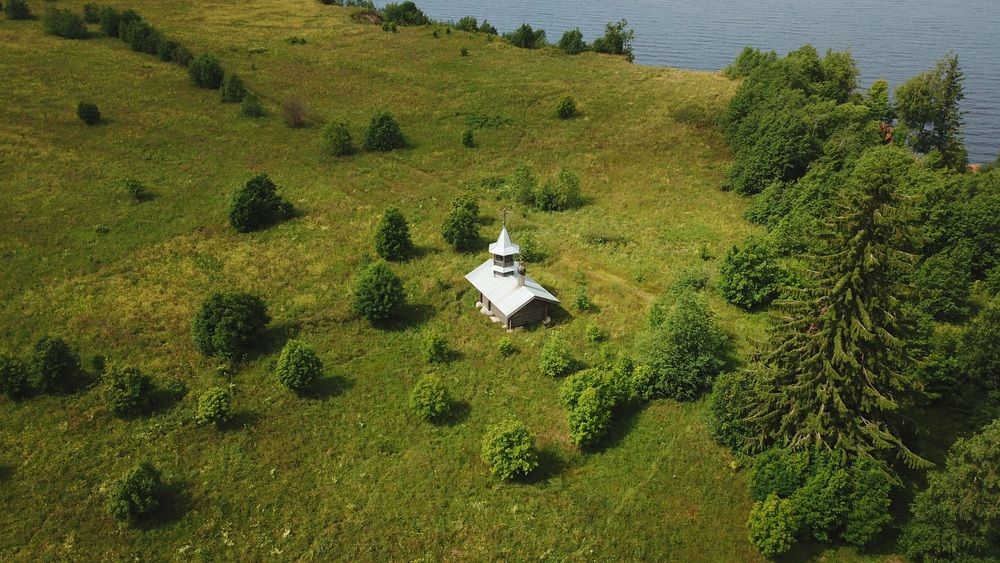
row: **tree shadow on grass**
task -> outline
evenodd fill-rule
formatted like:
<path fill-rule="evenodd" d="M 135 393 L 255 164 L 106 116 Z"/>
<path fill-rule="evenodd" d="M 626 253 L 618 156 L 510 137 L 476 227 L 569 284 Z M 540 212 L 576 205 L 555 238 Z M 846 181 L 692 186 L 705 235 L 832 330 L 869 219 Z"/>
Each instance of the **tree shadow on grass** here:
<path fill-rule="evenodd" d="M 560 474 L 570 466 L 569 460 L 556 448 L 552 444 L 538 449 L 537 453 L 538 457 L 538 466 L 530 473 L 521 480 L 522 483 L 529 484 L 536 484 L 543 483 Z"/>
<path fill-rule="evenodd" d="M 231 417 L 223 423 L 218 425 L 219 432 L 234 432 L 252 428 L 261 418 L 259 414 L 255 412 L 247 410 L 239 410 L 232 413 Z"/>
<path fill-rule="evenodd" d="M 12 477 L 14 473 L 14 469 L 10 466 L 5 464 L 0 464 L 0 484 L 9 481 Z"/>
<path fill-rule="evenodd" d="M 339 396 L 354 386 L 354 380 L 338 375 L 334 375 L 321 378 L 299 394 L 303 398 L 315 400 L 321 400 Z"/>
<path fill-rule="evenodd" d="M 246 354 L 247 361 L 271 355 L 280 352 L 288 340 L 293 338 L 300 332 L 300 326 L 296 323 L 283 323 L 269 326 L 259 335 L 256 348 Z"/>
<path fill-rule="evenodd" d="M 463 400 L 450 400 L 448 413 L 432 421 L 433 424 L 440 426 L 452 426 L 460 423 L 467 419 L 471 411 L 471 407 L 469 403 Z"/>
<path fill-rule="evenodd" d="M 194 507 L 186 484 L 180 481 L 173 481 L 165 484 L 159 496 L 160 508 L 148 517 L 136 522 L 136 527 L 143 530 L 150 530 L 166 526 L 179 521 Z"/>
<path fill-rule="evenodd" d="M 645 404 L 640 401 L 629 401 L 615 409 L 612 423 L 607 433 L 602 439 L 592 446 L 585 449 L 589 452 L 597 452 L 618 446 L 631 431 L 637 422 L 640 413 L 644 410 Z"/>
<path fill-rule="evenodd" d="M 434 315 L 434 308 L 426 304 L 407 304 L 402 309 L 396 318 L 372 324 L 379 329 L 396 332 L 405 330 L 409 328 L 422 326 L 428 322 Z"/>

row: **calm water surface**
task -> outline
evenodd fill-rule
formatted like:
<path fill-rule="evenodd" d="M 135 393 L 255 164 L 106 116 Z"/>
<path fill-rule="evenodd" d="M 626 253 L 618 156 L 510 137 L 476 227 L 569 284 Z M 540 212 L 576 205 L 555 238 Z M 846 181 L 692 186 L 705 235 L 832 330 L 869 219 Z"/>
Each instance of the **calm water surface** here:
<path fill-rule="evenodd" d="M 488 19 L 502 34 L 526 22 L 546 30 L 550 42 L 557 41 L 563 32 L 578 26 L 589 41 L 602 34 L 605 23 L 626 18 L 636 33 L 635 47 L 636 63 L 715 71 L 727 65 L 746 44 L 783 54 L 809 42 L 822 52 L 828 49 L 851 51 L 860 68 L 863 87 L 878 78 L 888 79 L 893 88 L 912 76 L 934 66 L 936 60 L 949 51 L 957 53 L 966 77 L 963 110 L 967 112 L 965 134 L 971 162 L 983 162 L 995 159 L 1000 148 L 1000 0 L 620 0 L 613 2 L 586 0 L 417 0 L 417 4 L 434 20 L 456 20 L 466 14 Z"/>

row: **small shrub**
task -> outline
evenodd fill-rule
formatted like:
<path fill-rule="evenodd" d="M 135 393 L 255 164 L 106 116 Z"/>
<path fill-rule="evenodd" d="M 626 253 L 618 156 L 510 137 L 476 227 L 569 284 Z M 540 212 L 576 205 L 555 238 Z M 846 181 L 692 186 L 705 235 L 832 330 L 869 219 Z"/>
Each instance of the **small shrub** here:
<path fill-rule="evenodd" d="M 7 0 L 3 7 L 6 17 L 11 20 L 26 20 L 31 19 L 34 17 L 26 1 L 27 0 Z"/>
<path fill-rule="evenodd" d="M 111 485 L 108 495 L 107 506 L 109 512 L 115 519 L 134 523 L 150 516 L 159 509 L 164 487 L 160 472 L 148 463 L 142 463 L 131 470 Z"/>
<path fill-rule="evenodd" d="M 213 55 L 205 53 L 200 55 L 193 60 L 188 67 L 189 74 L 193 82 L 199 87 L 209 89 L 219 89 L 222 85 L 224 77 L 224 73 L 220 61 Z"/>
<path fill-rule="evenodd" d="M 31 387 L 30 372 L 28 366 L 19 358 L 6 354 L 0 354 L 0 393 L 4 393 L 9 397 L 14 398 L 22 396 L 28 393 Z"/>
<path fill-rule="evenodd" d="M 563 169 L 554 177 L 547 180 L 535 194 L 534 207 L 543 211 L 565 211 L 579 206 L 582 200 L 580 192 L 580 181 L 577 175 L 567 170 Z"/>
<path fill-rule="evenodd" d="M 749 239 L 742 248 L 733 246 L 722 261 L 720 268 L 719 290 L 726 301 L 746 310 L 752 310 L 769 304 L 777 295 L 782 276 L 782 271 L 775 258 L 775 254 L 768 242 L 758 239 Z"/>
<path fill-rule="evenodd" d="M 771 558 L 788 551 L 795 542 L 795 536 L 798 526 L 792 502 L 788 499 L 780 498 L 775 495 L 771 495 L 765 501 L 756 503 L 751 510 L 748 523 L 749 533 L 749 539 L 765 557 Z"/>
<path fill-rule="evenodd" d="M 381 15 L 384 20 L 395 23 L 399 25 L 407 25 L 412 26 L 425 25 L 430 23 L 430 19 L 418 8 L 414 2 L 408 0 L 401 3 L 387 3 L 381 11 Z"/>
<path fill-rule="evenodd" d="M 460 198 L 452 201 L 452 207 L 442 227 L 442 235 L 445 241 L 452 245 L 457 251 L 464 251 L 474 249 L 479 241 L 479 233 L 478 212 L 466 205 L 467 201 Z"/>
<path fill-rule="evenodd" d="M 178 43 L 174 45 L 171 58 L 170 60 L 178 65 L 186 68 L 190 65 L 194 58 L 193 54 L 184 46 Z"/>
<path fill-rule="evenodd" d="M 443 334 L 436 330 L 430 330 L 424 337 L 422 345 L 424 359 L 429 363 L 443 363 L 448 360 L 450 352 L 447 341 Z"/>
<path fill-rule="evenodd" d="M 163 36 L 151 25 L 141 19 L 120 23 L 119 32 L 121 39 L 128 44 L 133 51 L 156 55 L 157 51 L 157 47 Z"/>
<path fill-rule="evenodd" d="M 437 38 L 439 37 L 439 34 L 437 30 L 433 30 L 432 33 L 432 37 L 436 39 Z"/>
<path fill-rule="evenodd" d="M 479 28 L 479 32 L 489 35 L 494 35 L 494 36 L 498 35 L 498 30 L 493 26 L 486 20 L 484 19 L 482 23 Z"/>
<path fill-rule="evenodd" d="M 386 32 L 398 33 L 398 27 L 397 23 L 387 21 L 382 23 L 381 29 Z"/>
<path fill-rule="evenodd" d="M 585 335 L 587 341 L 592 344 L 598 344 L 605 341 L 607 337 L 606 333 L 595 324 L 591 323 L 586 326 Z"/>
<path fill-rule="evenodd" d="M 353 308 L 355 312 L 371 322 L 382 322 L 399 315 L 406 301 L 402 281 L 384 262 L 376 262 L 363 271 L 356 281 L 353 297 Z"/>
<path fill-rule="evenodd" d="M 232 415 L 232 396 L 227 389 L 220 387 L 213 387 L 204 392 L 199 398 L 197 407 L 196 420 L 199 424 L 212 424 L 218 426 L 223 425 L 231 419 Z"/>
<path fill-rule="evenodd" d="M 294 209 L 290 202 L 278 195 L 276 184 L 265 174 L 261 174 L 252 178 L 232 196 L 228 215 L 231 224 L 238 232 L 245 233 L 260 229 L 290 218 L 294 215 Z"/>
<path fill-rule="evenodd" d="M 322 361 L 311 346 L 300 340 L 292 339 L 287 342 L 281 352 L 276 367 L 276 377 L 286 387 L 296 392 L 302 392 L 315 383 L 322 376 L 323 368 Z"/>
<path fill-rule="evenodd" d="M 188 388 L 185 382 L 181 379 L 176 377 L 167 380 L 163 386 L 163 390 L 167 397 L 173 400 L 178 401 L 184 398 L 188 392 Z"/>
<path fill-rule="evenodd" d="M 206 300 L 192 322 L 192 332 L 195 345 L 199 352 L 206 356 L 217 356 L 232 360 L 242 352 L 252 346 L 270 321 L 266 306 L 262 299 L 254 295 L 240 292 L 213 293 Z"/>
<path fill-rule="evenodd" d="M 624 56 L 626 60 L 630 63 L 634 61 L 634 53 L 632 47 L 632 42 L 634 39 L 634 31 L 624 29 L 629 25 L 627 21 L 623 19 L 616 23 L 607 23 L 604 36 L 595 40 L 592 47 L 595 52 Z"/>
<path fill-rule="evenodd" d="M 132 177 L 124 177 L 121 182 L 121 191 L 136 201 L 143 201 L 148 195 L 148 191 L 145 185 L 138 180 Z"/>
<path fill-rule="evenodd" d="M 243 117 L 258 118 L 265 116 L 265 111 L 260 101 L 259 97 L 252 93 L 248 93 L 244 98 L 241 104 L 240 112 Z"/>
<path fill-rule="evenodd" d="M 346 122 L 340 121 L 331 121 L 324 126 L 321 136 L 323 150 L 332 156 L 346 156 L 354 154 L 355 150 L 351 136 Z"/>
<path fill-rule="evenodd" d="M 469 55 L 469 51 L 468 48 L 464 47 L 463 46 L 460 50 L 460 53 L 461 57 L 466 57 Z"/>
<path fill-rule="evenodd" d="M 93 3 L 87 3 L 83 5 L 83 18 L 86 23 L 91 24 L 96 24 L 100 22 L 100 6 Z"/>
<path fill-rule="evenodd" d="M 105 387 L 103 393 L 104 402 L 112 414 L 121 418 L 126 418 L 138 415 L 148 410 L 150 406 L 150 396 L 154 386 L 148 377 L 135 368 L 114 368 L 105 375 Z"/>
<path fill-rule="evenodd" d="M 80 16 L 68 9 L 50 8 L 44 17 L 43 21 L 46 32 L 53 35 L 65 38 L 78 39 L 86 38 L 88 34 L 85 22 Z"/>
<path fill-rule="evenodd" d="M 462 145 L 468 148 L 476 148 L 476 142 L 474 136 L 473 130 L 470 129 L 463 132 L 462 139 Z"/>
<path fill-rule="evenodd" d="M 498 348 L 498 353 L 501 358 L 505 358 L 511 356 L 516 353 L 516 349 L 513 343 L 510 338 L 505 336 L 499 341 Z"/>
<path fill-rule="evenodd" d="M 483 461 L 494 475 L 504 480 L 527 475 L 537 467 L 538 461 L 533 439 L 527 428 L 519 421 L 511 419 L 497 424 L 488 429 L 483 439 L 481 453 Z"/>
<path fill-rule="evenodd" d="M 784 498 L 791 497 L 798 489 L 804 485 L 809 474 L 809 457 L 808 452 L 794 452 L 781 448 L 776 447 L 766 451 L 756 458 L 754 464 L 747 477 L 748 487 L 751 498 L 757 501 L 762 501 L 774 494 Z"/>
<path fill-rule="evenodd" d="M 56 337 L 43 336 L 35 343 L 29 364 L 30 365 L 33 387 L 42 392 L 49 392 L 68 389 L 74 384 L 79 373 L 80 367 L 80 361 L 78 356 L 63 339 Z"/>
<path fill-rule="evenodd" d="M 611 423 L 614 404 L 607 389 L 603 386 L 587 387 L 579 396 L 576 401 L 576 405 L 569 411 L 568 418 L 571 440 L 576 446 L 585 447 L 593 445 L 605 435 Z"/>
<path fill-rule="evenodd" d="M 79 102 L 77 106 L 77 117 L 82 121 L 89 126 L 98 125 L 101 121 L 101 114 L 96 104 L 85 102 Z"/>
<path fill-rule="evenodd" d="M 240 77 L 235 74 L 230 74 L 225 77 L 221 90 L 221 101 L 224 103 L 239 103 L 246 97 L 247 91 Z"/>
<path fill-rule="evenodd" d="M 173 62 L 178 49 L 181 45 L 175 40 L 169 39 L 161 37 L 157 43 L 156 48 L 156 55 L 162 62 Z"/>
<path fill-rule="evenodd" d="M 540 29 L 536 31 L 529 24 L 525 23 L 511 33 L 504 34 L 504 38 L 512 44 L 518 47 L 529 49 L 537 49 L 547 46 L 545 31 Z"/>
<path fill-rule="evenodd" d="M 566 96 L 561 99 L 558 104 L 556 110 L 556 115 L 561 119 L 569 119 L 575 117 L 577 114 L 577 108 L 575 100 L 571 96 Z"/>
<path fill-rule="evenodd" d="M 533 233 L 529 231 L 518 235 L 517 239 L 519 243 L 520 250 L 517 259 L 522 262 L 529 264 L 543 262 L 548 256 L 548 252 L 537 242 Z"/>
<path fill-rule="evenodd" d="M 400 261 L 411 255 L 414 249 L 407 222 L 401 211 L 395 207 L 390 207 L 384 212 L 376 229 L 375 238 L 375 251 L 381 258 L 392 261 Z"/>
<path fill-rule="evenodd" d="M 109 37 L 119 37 L 120 13 L 113 7 L 104 5 L 99 8 L 99 25 L 102 33 Z"/>
<path fill-rule="evenodd" d="M 550 377 L 557 378 L 568 375 L 574 371 L 575 366 L 575 362 L 570 353 L 567 345 L 558 333 L 552 333 L 547 338 L 542 348 L 539 363 L 539 368 L 542 374 Z"/>
<path fill-rule="evenodd" d="M 286 38 L 286 42 L 293 45 L 303 45 L 307 43 L 306 38 L 299 36 L 293 36 Z"/>
<path fill-rule="evenodd" d="M 288 127 L 295 128 L 303 128 L 309 125 L 308 116 L 308 107 L 305 102 L 296 98 L 288 100 L 282 104 L 282 113 L 284 121 Z"/>
<path fill-rule="evenodd" d="M 391 114 L 386 111 L 380 111 L 373 116 L 364 134 L 363 141 L 363 149 L 370 151 L 385 152 L 400 148 L 404 148 L 406 144 L 399 125 Z"/>
<path fill-rule="evenodd" d="M 478 32 L 478 25 L 477 18 L 473 16 L 465 16 L 460 18 L 456 24 L 455 23 L 455 28 L 460 31 L 471 32 Z"/>
<path fill-rule="evenodd" d="M 439 420 L 448 415 L 451 407 L 451 400 L 447 391 L 439 377 L 432 374 L 421 377 L 410 392 L 410 408 L 422 419 L 428 421 Z"/>
<path fill-rule="evenodd" d="M 559 40 L 558 44 L 558 48 L 568 54 L 573 55 L 586 51 L 588 47 L 583 38 L 582 32 L 577 28 L 566 31 Z"/>

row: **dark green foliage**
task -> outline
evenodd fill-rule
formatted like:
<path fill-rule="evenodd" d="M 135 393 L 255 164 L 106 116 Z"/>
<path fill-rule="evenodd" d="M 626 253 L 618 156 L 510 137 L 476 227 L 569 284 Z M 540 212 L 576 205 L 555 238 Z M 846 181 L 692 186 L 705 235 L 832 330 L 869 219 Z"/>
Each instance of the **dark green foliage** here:
<path fill-rule="evenodd" d="M 188 69 L 189 75 L 194 83 L 199 87 L 209 89 L 219 89 L 222 85 L 225 74 L 218 58 L 213 55 L 207 53 L 203 53 L 190 62 Z"/>
<path fill-rule="evenodd" d="M 176 40 L 169 39 L 161 37 L 156 45 L 156 55 L 162 62 L 173 62 L 175 54 L 180 45 Z"/>
<path fill-rule="evenodd" d="M 964 366 L 967 377 L 977 384 L 993 390 L 1000 390 L 1000 295 L 991 301 L 970 323 L 958 346 L 957 354 L 961 366 Z"/>
<path fill-rule="evenodd" d="M 408 0 L 401 3 L 388 3 L 381 11 L 382 18 L 387 21 L 395 23 L 399 25 L 425 25 L 430 23 L 430 19 L 416 6 L 414 2 Z"/>
<path fill-rule="evenodd" d="M 572 172 L 562 169 L 557 175 L 546 180 L 534 194 L 533 207 L 543 211 L 563 211 L 579 207 L 582 202 L 580 191 L 580 181 L 578 176 Z"/>
<path fill-rule="evenodd" d="M 425 361 L 429 363 L 442 363 L 447 362 L 450 356 L 450 352 L 447 340 L 442 332 L 438 330 L 430 330 L 424 336 L 422 344 L 422 348 Z"/>
<path fill-rule="evenodd" d="M 157 46 L 163 36 L 148 23 L 140 19 L 128 22 L 122 21 L 119 28 L 119 35 L 122 40 L 128 44 L 133 51 L 151 54 L 157 54 Z"/>
<path fill-rule="evenodd" d="M 894 123 L 895 117 L 895 109 L 889 98 L 888 83 L 886 80 L 875 80 L 869 88 L 865 96 L 864 103 L 869 109 L 871 118 L 881 123 L 890 124 Z"/>
<path fill-rule="evenodd" d="M 723 71 L 726 76 L 732 79 L 744 78 L 748 76 L 757 68 L 765 64 L 775 62 L 778 58 L 776 54 L 773 50 L 766 53 L 747 45 L 736 58 L 733 63 L 727 66 Z"/>
<path fill-rule="evenodd" d="M 87 3 L 83 5 L 83 18 L 86 23 L 91 24 L 96 24 L 100 22 L 100 12 L 101 6 L 93 3 Z"/>
<path fill-rule="evenodd" d="M 770 495 L 765 501 L 756 503 L 751 510 L 748 522 L 749 539 L 765 557 L 771 558 L 786 552 L 794 545 L 798 522 L 792 502 L 786 498 L 780 498 L 775 495 Z"/>
<path fill-rule="evenodd" d="M 30 367 L 33 387 L 41 392 L 65 391 L 75 383 L 80 371 L 80 361 L 78 356 L 63 339 L 57 337 L 43 336 L 35 343 L 29 363 Z"/>
<path fill-rule="evenodd" d="M 647 378 L 637 384 L 636 394 L 644 399 L 671 398 L 679 400 L 692 400 L 711 388 L 715 378 L 725 364 L 727 340 L 713 315 L 705 303 L 698 295 L 688 292 L 678 294 L 672 308 L 659 324 L 652 324 L 640 335 L 638 343 L 639 361 L 648 369 Z M 651 313 L 651 320 L 656 318 Z"/>
<path fill-rule="evenodd" d="M 576 367 L 576 363 L 572 357 L 567 345 L 557 332 L 553 332 L 546 339 L 541 351 L 539 362 L 539 368 L 542 374 L 551 377 L 556 378 L 565 376 L 573 372 Z"/>
<path fill-rule="evenodd" d="M 3 7 L 4 12 L 7 18 L 11 20 L 26 20 L 34 17 L 26 1 L 27 0 L 7 0 Z"/>
<path fill-rule="evenodd" d="M 218 292 L 210 295 L 202 305 L 192 322 L 192 332 L 195 345 L 199 352 L 206 356 L 218 356 L 229 359 L 234 359 L 253 346 L 271 319 L 268 313 L 266 305 L 260 297 L 248 293 L 236 292 Z"/>
<path fill-rule="evenodd" d="M 386 111 L 380 111 L 373 116 L 364 134 L 362 146 L 365 150 L 385 152 L 406 147 L 406 142 L 399 125 L 391 114 Z"/>
<path fill-rule="evenodd" d="M 561 99 L 556 108 L 556 115 L 561 119 L 569 119 L 575 117 L 577 114 L 577 108 L 575 100 L 571 96 L 566 96 Z"/>
<path fill-rule="evenodd" d="M 756 501 L 761 501 L 774 494 L 784 498 L 790 497 L 800 488 L 804 485 L 809 473 L 809 457 L 808 452 L 793 452 L 779 448 L 773 448 L 766 451 L 756 458 L 753 466 L 748 475 L 748 488 L 751 498 Z"/>
<path fill-rule="evenodd" d="M 758 452 L 753 447 L 753 441 L 759 434 L 760 430 L 751 418 L 760 401 L 761 389 L 760 380 L 770 376 L 762 365 L 753 365 L 745 369 L 723 373 L 716 378 L 708 405 L 708 430 L 714 440 L 736 452 L 750 455 Z"/>
<path fill-rule="evenodd" d="M 248 93 L 241 102 L 240 113 L 243 117 L 257 118 L 265 116 L 265 111 L 260 101 L 259 97 L 252 93 Z"/>
<path fill-rule="evenodd" d="M 913 517 L 905 529 L 901 541 L 909 558 L 915 561 L 993 561 L 1000 552 L 1000 439 L 1000 420 L 995 420 L 980 432 L 967 440 L 958 440 L 950 450 L 944 471 L 928 474 L 928 489 L 918 493 L 910 508 Z"/>
<path fill-rule="evenodd" d="M 428 421 L 435 421 L 447 416 L 451 407 L 451 400 L 447 390 L 438 376 L 430 374 L 420 378 L 410 392 L 410 407 L 419 418 Z"/>
<path fill-rule="evenodd" d="M 141 17 L 136 11 L 129 9 L 118 12 L 118 17 L 117 36 L 124 42 L 128 43 L 127 35 L 131 26 L 142 21 Z"/>
<path fill-rule="evenodd" d="M 14 398 L 22 396 L 30 391 L 31 385 L 31 381 L 29 367 L 25 362 L 18 358 L 4 353 L 0 353 L 0 393 L 4 393 L 9 397 Z"/>
<path fill-rule="evenodd" d="M 545 31 L 540 29 L 536 31 L 528 24 L 524 22 L 518 29 L 503 36 L 510 43 L 518 47 L 529 49 L 537 49 L 547 46 Z"/>
<path fill-rule="evenodd" d="M 99 10 L 99 24 L 102 33 L 109 37 L 119 37 L 120 13 L 112 6 L 102 5 Z"/>
<path fill-rule="evenodd" d="M 233 399 L 231 394 L 226 388 L 220 387 L 212 387 L 207 390 L 199 397 L 195 419 L 198 424 L 221 426 L 231 420 L 233 412 Z"/>
<path fill-rule="evenodd" d="M 505 336 L 500 341 L 498 345 L 498 354 L 500 358 L 506 358 L 511 356 L 517 352 L 517 350 L 510 338 Z"/>
<path fill-rule="evenodd" d="M 247 90 L 239 76 L 234 74 L 226 75 L 221 90 L 221 101 L 224 103 L 238 103 L 242 101 L 247 94 Z"/>
<path fill-rule="evenodd" d="M 410 236 L 408 224 L 401 211 L 395 207 L 390 207 L 384 212 L 376 229 L 375 238 L 375 249 L 377 254 L 384 259 L 392 261 L 404 260 L 412 254 L 414 248 Z"/>
<path fill-rule="evenodd" d="M 467 205 L 467 201 L 461 198 L 453 201 L 451 210 L 446 218 L 442 228 L 442 237 L 458 251 L 466 251 L 475 248 L 479 241 L 478 204 L 474 210 Z"/>
<path fill-rule="evenodd" d="M 154 388 L 150 378 L 135 368 L 113 368 L 104 377 L 105 386 L 102 394 L 105 404 L 112 414 L 120 418 L 128 418 L 144 413 L 150 406 L 150 395 Z"/>
<path fill-rule="evenodd" d="M 355 148 L 346 122 L 333 120 L 327 123 L 324 127 L 321 136 L 323 149 L 332 156 L 346 156 L 354 154 Z"/>
<path fill-rule="evenodd" d="M 962 138 L 963 113 L 958 106 L 964 97 L 963 85 L 964 75 L 959 67 L 957 55 L 949 55 L 940 60 L 935 69 L 916 76 L 899 87 L 895 93 L 895 105 L 899 120 L 898 134 L 913 149 L 922 153 L 936 151 L 940 156 L 942 165 L 955 170 L 964 171 L 968 161 L 967 154 Z"/>
<path fill-rule="evenodd" d="M 927 463 L 911 452 L 894 432 L 893 411 L 899 406 L 897 396 L 914 385 L 906 374 L 912 363 L 903 347 L 908 327 L 900 299 L 907 294 L 901 282 L 912 269 L 908 250 L 914 246 L 913 233 L 908 224 L 912 216 L 900 194 L 902 180 L 895 173 L 909 164 L 911 156 L 893 146 L 869 150 L 857 165 L 839 201 L 837 213 L 821 240 L 822 248 L 809 261 L 810 277 L 796 299 L 783 305 L 781 319 L 766 359 L 776 372 L 773 390 L 758 413 L 766 428 L 765 438 L 796 451 L 813 447 L 834 449 L 850 458 L 880 458 L 893 455 L 914 466 Z"/>
<path fill-rule="evenodd" d="M 314 384 L 323 375 L 323 363 L 313 348 L 302 340 L 292 339 L 286 343 L 281 352 L 274 372 L 279 382 L 286 387 L 296 392 L 302 392 Z"/>
<path fill-rule="evenodd" d="M 88 34 L 84 20 L 77 14 L 68 9 L 50 8 L 46 13 L 44 17 L 43 22 L 46 32 L 50 34 L 65 38 L 78 39 L 86 38 Z"/>
<path fill-rule="evenodd" d="M 498 35 L 498 31 L 495 27 L 488 23 L 488 21 L 484 19 L 482 23 L 479 28 L 479 32 L 490 35 Z"/>
<path fill-rule="evenodd" d="M 868 460 L 857 460 L 850 469 L 850 490 L 847 501 L 846 523 L 840 533 L 841 539 L 850 544 L 860 546 L 870 543 L 892 519 L 890 508 L 893 485 L 884 468 Z"/>
<path fill-rule="evenodd" d="M 135 523 L 150 516 L 160 508 L 161 498 L 165 489 L 160 472 L 148 463 L 142 463 L 131 470 L 111 485 L 108 495 L 107 504 L 108 511 L 115 519 Z"/>
<path fill-rule="evenodd" d="M 194 58 L 193 54 L 184 46 L 179 44 L 175 44 L 172 52 L 171 61 L 181 66 L 186 68 L 190 65 Z"/>
<path fill-rule="evenodd" d="M 489 467 L 492 474 L 504 480 L 527 475 L 538 466 L 538 458 L 533 439 L 527 428 L 519 420 L 509 419 L 490 427 L 484 436 L 482 444 L 481 454 L 483 462 Z"/>
<path fill-rule="evenodd" d="M 356 281 L 353 296 L 353 309 L 359 315 L 372 322 L 379 322 L 387 320 L 400 314 L 406 300 L 402 282 L 398 276 L 383 262 L 376 262 L 363 271 Z"/>
<path fill-rule="evenodd" d="M 265 174 L 261 174 L 252 178 L 232 196 L 228 215 L 231 224 L 238 232 L 245 233 L 264 228 L 281 221 L 290 218 L 294 215 L 294 209 L 290 202 L 278 195 L 276 184 Z"/>
<path fill-rule="evenodd" d="M 596 444 L 609 430 L 613 417 L 613 412 L 616 406 L 630 399 L 631 393 L 630 382 L 625 374 L 592 369 L 575 373 L 566 379 L 561 386 L 560 398 L 567 411 L 571 440 L 576 446 L 587 447 Z"/>
<path fill-rule="evenodd" d="M 956 175 L 943 172 L 935 173 L 914 167 L 908 180 L 924 196 L 921 208 L 923 233 L 927 240 L 923 254 L 928 255 L 965 247 L 971 251 L 971 266 L 973 275 L 979 277 L 1000 264 L 1000 170 L 985 173 Z"/>
<path fill-rule="evenodd" d="M 970 292 L 972 281 L 972 253 L 970 247 L 962 246 L 937 253 L 925 259 L 913 278 L 913 283 L 918 290 L 918 296 L 921 307 L 936 319 L 954 321 L 963 319 L 970 313 Z"/>
<path fill-rule="evenodd" d="M 394 22 L 387 21 L 382 23 L 381 29 L 387 32 L 398 33 L 398 25 Z"/>
<path fill-rule="evenodd" d="M 455 28 L 460 31 L 473 32 L 478 32 L 478 25 L 477 18 L 473 16 L 465 16 L 460 18 L 456 24 L 455 23 Z"/>
<path fill-rule="evenodd" d="M 720 268 L 719 290 L 726 301 L 746 310 L 752 310 L 769 304 L 777 295 L 782 276 L 782 271 L 775 258 L 774 252 L 766 240 L 751 238 L 741 248 L 733 246 L 722 261 Z"/>
<path fill-rule="evenodd" d="M 101 114 L 96 104 L 85 102 L 79 102 L 77 106 L 77 117 L 86 124 L 91 126 L 99 124 L 101 121 Z"/>
<path fill-rule="evenodd" d="M 473 130 L 470 129 L 463 132 L 462 139 L 462 145 L 468 148 L 476 148 L 476 142 L 474 136 Z"/>
<path fill-rule="evenodd" d="M 623 57 L 630 63 L 634 61 L 634 55 L 632 44 L 635 35 L 632 29 L 625 30 L 628 24 L 627 20 L 623 19 L 616 23 L 610 23 L 606 24 L 605 33 L 602 37 L 597 38 L 593 43 L 592 48 L 594 52 L 625 56 Z"/>
<path fill-rule="evenodd" d="M 573 298 L 572 303 L 577 312 L 586 312 L 593 309 L 594 305 L 589 295 L 587 281 L 582 269 L 578 269 L 574 276 L 574 280 L 575 286 L 573 290 Z"/>
<path fill-rule="evenodd" d="M 571 55 L 574 55 L 585 51 L 589 48 L 583 38 L 582 32 L 577 28 L 565 31 L 558 43 L 558 48 L 563 51 Z"/>

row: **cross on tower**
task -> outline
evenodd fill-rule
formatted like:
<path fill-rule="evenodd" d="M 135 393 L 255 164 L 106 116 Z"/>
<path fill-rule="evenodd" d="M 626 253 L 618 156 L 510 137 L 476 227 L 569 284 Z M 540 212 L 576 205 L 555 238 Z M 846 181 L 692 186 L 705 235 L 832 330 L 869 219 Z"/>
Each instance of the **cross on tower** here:
<path fill-rule="evenodd" d="M 502 219 L 502 223 L 505 228 L 506 225 L 506 219 L 509 212 L 505 207 L 501 211 Z"/>

